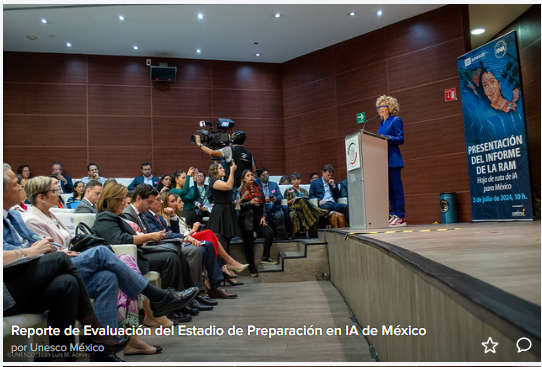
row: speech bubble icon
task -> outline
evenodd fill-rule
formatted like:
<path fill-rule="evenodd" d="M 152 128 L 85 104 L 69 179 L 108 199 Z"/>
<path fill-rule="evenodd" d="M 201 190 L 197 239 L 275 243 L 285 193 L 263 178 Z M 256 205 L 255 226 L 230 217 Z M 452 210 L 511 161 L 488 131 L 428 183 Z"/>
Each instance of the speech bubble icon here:
<path fill-rule="evenodd" d="M 523 338 L 518 339 L 516 345 L 518 349 L 518 353 L 525 352 L 523 351 L 528 351 L 532 346 L 531 340 L 525 337 L 521 337 Z M 524 347 L 528 344 L 528 347 L 527 347 L 523 349 L 522 348 L 519 343 L 523 340 L 527 341 L 523 343 L 522 343 Z"/>

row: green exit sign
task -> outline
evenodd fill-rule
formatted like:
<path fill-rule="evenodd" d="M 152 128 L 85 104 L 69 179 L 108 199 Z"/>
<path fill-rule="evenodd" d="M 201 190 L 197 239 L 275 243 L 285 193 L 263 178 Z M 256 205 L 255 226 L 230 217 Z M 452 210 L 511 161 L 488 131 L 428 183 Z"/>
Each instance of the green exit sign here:
<path fill-rule="evenodd" d="M 356 114 L 357 120 L 358 125 L 360 123 L 364 123 L 365 121 L 365 113 L 363 112 L 362 113 L 358 113 Z"/>

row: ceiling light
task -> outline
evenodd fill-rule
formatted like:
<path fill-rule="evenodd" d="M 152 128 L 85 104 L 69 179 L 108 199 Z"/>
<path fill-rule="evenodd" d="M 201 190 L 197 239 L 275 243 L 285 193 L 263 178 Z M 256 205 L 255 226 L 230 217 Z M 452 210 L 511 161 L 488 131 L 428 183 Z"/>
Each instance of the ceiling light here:
<path fill-rule="evenodd" d="M 201 13 L 198 13 L 197 16 L 198 19 L 203 19 L 204 17 L 205 16 Z"/>
<path fill-rule="evenodd" d="M 41 21 L 43 24 L 47 24 L 49 22 L 45 19 L 41 19 Z"/>
<path fill-rule="evenodd" d="M 349 16 L 354 16 L 357 14 L 355 12 L 351 12 L 350 11 Z"/>
<path fill-rule="evenodd" d="M 274 17 L 276 18 L 280 18 L 281 16 L 281 14 L 279 13 L 275 13 Z"/>
<path fill-rule="evenodd" d="M 382 10 L 378 10 L 380 11 L 377 11 L 376 15 L 377 13 L 377 16 L 382 16 L 383 15 L 383 11 Z"/>
<path fill-rule="evenodd" d="M 202 52 L 201 49 L 197 49 L 196 52 L 199 54 Z"/>
<path fill-rule="evenodd" d="M 478 28 L 471 31 L 472 36 L 473 35 L 479 35 L 484 33 L 485 31 L 486 30 L 482 28 Z"/>
<path fill-rule="evenodd" d="M 67 44 L 66 42 L 66 47 L 70 48 L 71 46 L 72 48 L 72 44 L 68 42 Z"/>
<path fill-rule="evenodd" d="M 134 45 L 133 48 L 134 50 L 138 50 L 140 48 L 136 45 Z"/>
<path fill-rule="evenodd" d="M 120 14 L 118 18 L 120 21 L 124 21 L 126 19 L 121 15 Z"/>
<path fill-rule="evenodd" d="M 260 53 L 256 53 L 255 55 L 256 57 L 260 57 L 262 55 Z"/>

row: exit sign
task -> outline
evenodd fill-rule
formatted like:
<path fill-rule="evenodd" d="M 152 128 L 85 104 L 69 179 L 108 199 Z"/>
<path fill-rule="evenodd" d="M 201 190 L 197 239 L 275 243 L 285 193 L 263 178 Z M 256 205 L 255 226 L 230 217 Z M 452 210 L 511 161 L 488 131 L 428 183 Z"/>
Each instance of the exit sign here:
<path fill-rule="evenodd" d="M 364 123 L 365 121 L 365 112 L 360 112 L 362 113 L 357 113 L 356 115 L 356 119 L 358 124 L 360 123 Z"/>
<path fill-rule="evenodd" d="M 457 100 L 457 95 L 456 88 L 445 89 L 445 102 Z"/>

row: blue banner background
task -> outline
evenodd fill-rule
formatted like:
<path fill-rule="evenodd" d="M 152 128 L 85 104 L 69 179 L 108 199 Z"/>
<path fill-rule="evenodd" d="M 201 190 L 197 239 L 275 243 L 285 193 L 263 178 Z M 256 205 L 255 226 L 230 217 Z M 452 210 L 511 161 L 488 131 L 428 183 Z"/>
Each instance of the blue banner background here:
<path fill-rule="evenodd" d="M 473 221 L 498 220 L 532 220 L 532 209 L 527 144 L 524 123 L 524 108 L 516 39 L 516 32 L 511 32 L 458 58 L 458 64 L 468 163 Z"/>

